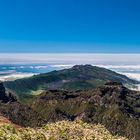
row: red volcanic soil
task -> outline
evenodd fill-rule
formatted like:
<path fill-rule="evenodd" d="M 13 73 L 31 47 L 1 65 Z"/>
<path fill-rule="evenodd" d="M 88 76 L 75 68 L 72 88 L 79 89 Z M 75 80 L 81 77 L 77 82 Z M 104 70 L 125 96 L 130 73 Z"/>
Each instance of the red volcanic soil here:
<path fill-rule="evenodd" d="M 5 117 L 4 117 L 0 115 L 0 125 L 9 124 L 14 126 L 15 128 L 20 129 L 22 127 L 13 123 Z"/>

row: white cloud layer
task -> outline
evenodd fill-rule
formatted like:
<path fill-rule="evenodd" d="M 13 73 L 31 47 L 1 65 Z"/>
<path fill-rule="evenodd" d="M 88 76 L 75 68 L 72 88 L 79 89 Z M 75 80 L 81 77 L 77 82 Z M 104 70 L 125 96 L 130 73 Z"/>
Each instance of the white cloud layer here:
<path fill-rule="evenodd" d="M 0 76 L 0 81 L 11 81 L 22 78 L 33 76 L 35 74 L 27 73 L 15 73 L 13 74 L 12 74 Z"/>
<path fill-rule="evenodd" d="M 140 81 L 140 73 L 120 73 L 124 75 L 125 75 L 130 78 L 135 80 Z"/>
<path fill-rule="evenodd" d="M 39 54 L 20 53 L 21 54 L 17 53 L 16 55 L 16 53 L 6 54 L 2 53 L 1 55 L 0 53 L 0 62 L 1 64 L 10 63 L 56 63 L 67 64 L 71 63 L 78 64 L 108 64 L 112 65 L 117 64 L 119 65 L 124 64 L 139 64 L 140 56 L 140 54 L 100 54 L 86 53 L 72 54 L 68 53 L 58 54 L 45 53 Z"/>

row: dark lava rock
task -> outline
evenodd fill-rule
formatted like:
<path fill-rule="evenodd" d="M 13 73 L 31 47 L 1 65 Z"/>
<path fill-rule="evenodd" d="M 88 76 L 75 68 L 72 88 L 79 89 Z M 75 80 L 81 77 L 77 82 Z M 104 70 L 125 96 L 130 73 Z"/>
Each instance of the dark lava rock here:
<path fill-rule="evenodd" d="M 0 84 L 0 102 L 4 103 L 17 101 L 16 97 L 11 93 L 6 93 L 5 87 L 4 86 L 2 82 Z"/>

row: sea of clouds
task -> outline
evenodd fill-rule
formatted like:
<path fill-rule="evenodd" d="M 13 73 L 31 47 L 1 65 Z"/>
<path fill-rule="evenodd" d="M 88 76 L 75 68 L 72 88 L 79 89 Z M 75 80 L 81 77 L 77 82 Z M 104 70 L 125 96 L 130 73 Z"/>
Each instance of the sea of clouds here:
<path fill-rule="evenodd" d="M 0 65 L 0 80 L 2 81 L 9 80 L 13 80 L 21 78 L 28 77 L 41 73 L 43 73 L 50 72 L 50 71 L 63 69 L 70 68 L 76 64 L 40 64 L 42 65 L 38 64 L 23 65 L 17 64 L 19 65 L 12 64 L 10 65 Z M 97 65 L 92 64 L 92 65 L 100 67 L 103 67 L 114 71 L 127 76 L 132 79 L 134 79 L 140 81 L 140 65 L 114 65 L 96 64 Z"/>
<path fill-rule="evenodd" d="M 97 65 L 97 66 L 106 68 L 112 70 L 121 74 L 125 75 L 130 78 L 133 79 L 140 81 L 140 65 Z"/>
<path fill-rule="evenodd" d="M 26 53 L 28 54 L 0 54 L 0 80 L 4 81 L 5 80 L 14 80 L 19 78 L 28 77 L 36 74 L 49 72 L 50 71 L 63 69 L 67 68 L 71 68 L 73 66 L 77 64 L 91 64 L 95 66 L 103 67 L 117 72 L 125 75 L 129 77 L 130 78 L 140 81 L 140 61 L 139 63 L 140 58 L 140 54 L 65 54 L 67 53 L 61 54 L 30 54 Z"/>

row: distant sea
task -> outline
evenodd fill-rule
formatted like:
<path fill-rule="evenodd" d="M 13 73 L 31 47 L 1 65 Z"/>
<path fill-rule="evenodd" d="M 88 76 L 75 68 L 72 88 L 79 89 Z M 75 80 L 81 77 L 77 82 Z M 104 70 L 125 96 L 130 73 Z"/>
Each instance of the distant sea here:
<path fill-rule="evenodd" d="M 69 68 L 76 64 L 7 64 L 5 65 L 1 64 L 0 67 L 0 80 L 2 81 L 13 80 L 26 77 L 29 77 L 37 74 L 49 72 L 54 70 L 58 70 L 66 68 Z M 103 67 L 117 72 L 125 75 L 129 77 L 130 78 L 140 81 L 140 65 L 104 65 L 98 64 L 95 66 Z"/>
<path fill-rule="evenodd" d="M 46 73 L 54 70 L 59 70 L 65 68 L 69 68 L 73 66 L 74 65 L 68 64 L 70 65 L 59 65 L 61 64 L 57 65 L 53 64 L 54 65 L 48 64 L 21 64 L 17 63 L 19 64 L 9 64 L 3 65 L 5 64 L 0 64 L 0 81 L 10 81 L 22 78 L 29 77 L 42 73 Z"/>

